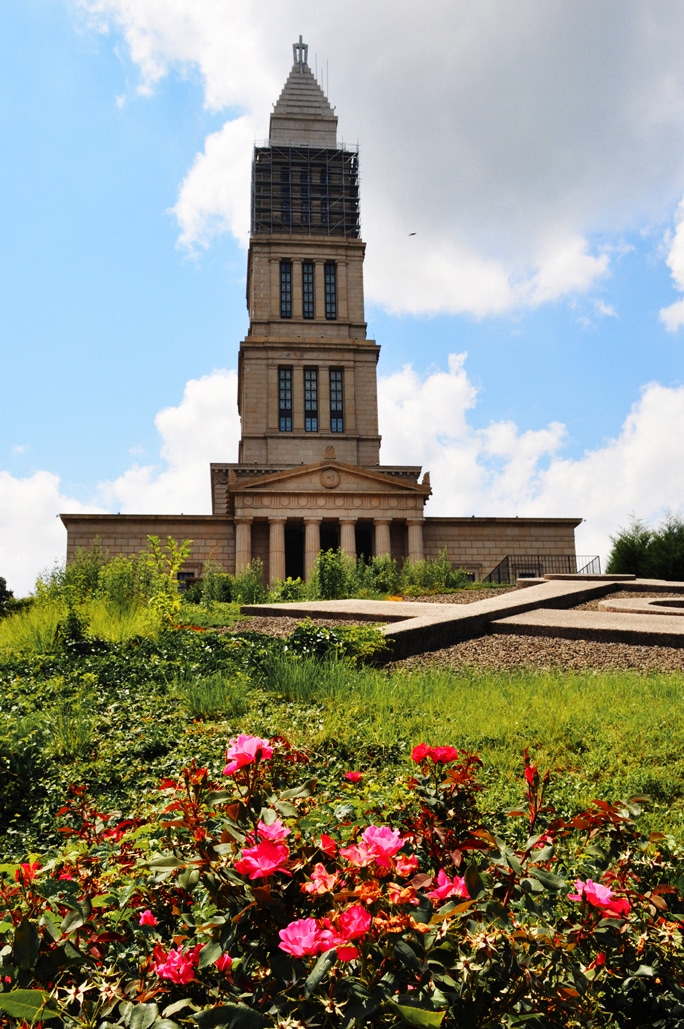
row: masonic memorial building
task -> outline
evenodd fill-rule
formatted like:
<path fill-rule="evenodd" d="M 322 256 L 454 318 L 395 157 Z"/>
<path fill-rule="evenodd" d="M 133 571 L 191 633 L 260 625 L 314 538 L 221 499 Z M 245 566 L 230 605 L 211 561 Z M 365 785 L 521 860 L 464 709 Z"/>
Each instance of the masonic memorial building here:
<path fill-rule="evenodd" d="M 294 44 L 294 64 L 271 115 L 268 140 L 254 149 L 251 191 L 251 230 L 247 266 L 248 332 L 239 349 L 237 402 L 242 425 L 237 462 L 211 464 L 212 515 L 61 515 L 68 532 L 67 558 L 97 540 L 111 554 L 132 554 L 146 548 L 148 534 L 194 541 L 184 577 L 201 576 L 203 562 L 210 559 L 232 574 L 261 558 L 267 582 L 310 574 L 319 550 L 339 549 L 352 556 L 390 555 L 400 561 L 435 557 L 446 547 L 450 561 L 481 579 L 508 560 L 520 575 L 549 571 L 576 572 L 574 530 L 581 519 L 426 517 L 425 506 L 431 494 L 429 474 L 414 466 L 382 465 L 378 424 L 377 367 L 380 347 L 366 335 L 363 274 L 365 245 L 360 236 L 358 149 L 337 143 L 337 117 L 307 64 L 307 44 Z"/>

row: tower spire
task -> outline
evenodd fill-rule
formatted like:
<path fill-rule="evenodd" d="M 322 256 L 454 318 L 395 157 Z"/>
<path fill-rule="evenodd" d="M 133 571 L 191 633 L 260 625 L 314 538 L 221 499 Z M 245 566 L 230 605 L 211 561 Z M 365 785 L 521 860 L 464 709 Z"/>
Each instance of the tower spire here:
<path fill-rule="evenodd" d="M 307 67 L 308 61 L 308 44 L 304 43 L 301 33 L 298 42 L 293 43 L 293 57 L 295 66 L 298 66 L 298 70 L 301 72 L 304 67 Z"/>

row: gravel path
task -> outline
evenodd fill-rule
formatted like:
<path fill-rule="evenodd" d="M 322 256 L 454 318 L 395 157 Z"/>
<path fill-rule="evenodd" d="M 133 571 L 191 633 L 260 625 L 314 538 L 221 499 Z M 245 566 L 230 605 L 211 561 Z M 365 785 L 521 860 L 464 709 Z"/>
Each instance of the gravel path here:
<path fill-rule="evenodd" d="M 468 640 L 440 650 L 413 656 L 387 667 L 405 668 L 470 666 L 509 669 L 525 667 L 544 669 L 582 670 L 587 669 L 635 669 L 645 671 L 684 671 L 684 649 L 539 637 L 491 634 L 480 638 Z M 258 632 L 270 635 L 287 636 L 301 623 L 301 618 L 277 617 L 250 617 L 230 627 L 230 632 Z M 506 589 L 465 590 L 452 594 L 429 596 L 410 599 L 423 603 L 471 603 L 511 591 Z M 367 625 L 370 623 L 336 619 L 311 619 L 316 624 L 331 626 Z M 598 600 L 577 606 L 576 610 L 598 610 Z M 630 597 L 651 597 L 653 593 L 630 593 Z M 662 598 L 671 594 L 656 594 Z"/>

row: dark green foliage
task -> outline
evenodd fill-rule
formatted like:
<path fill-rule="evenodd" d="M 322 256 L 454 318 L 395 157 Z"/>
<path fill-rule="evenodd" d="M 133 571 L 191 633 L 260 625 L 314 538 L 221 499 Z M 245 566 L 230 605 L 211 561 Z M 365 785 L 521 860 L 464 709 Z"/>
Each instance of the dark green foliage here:
<path fill-rule="evenodd" d="M 606 567 L 607 574 L 633 574 L 640 578 L 652 578 L 673 581 L 684 581 L 684 521 L 680 516 L 669 514 L 657 528 L 651 529 L 642 521 L 634 518 L 627 528 L 619 530 L 618 535 L 611 537 L 612 547 Z"/>
<path fill-rule="evenodd" d="M 8 609 L 8 604 L 13 598 L 13 591 L 8 589 L 6 581 L 4 577 L 0 577 L 0 617 L 6 614 Z"/>
<path fill-rule="evenodd" d="M 314 569 L 313 576 L 315 595 L 323 599 L 338 599 L 349 595 L 348 583 L 353 563 L 343 554 L 341 549 L 319 552 Z"/>

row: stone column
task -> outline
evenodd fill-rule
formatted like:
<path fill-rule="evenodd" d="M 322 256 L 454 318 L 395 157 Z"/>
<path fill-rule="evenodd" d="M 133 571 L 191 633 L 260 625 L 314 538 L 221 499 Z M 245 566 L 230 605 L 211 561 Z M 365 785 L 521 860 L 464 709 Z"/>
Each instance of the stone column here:
<path fill-rule="evenodd" d="M 391 519 L 374 519 L 375 537 L 375 557 L 388 556 L 391 554 L 390 529 Z M 422 540 L 422 530 L 421 532 L 421 542 Z"/>
<path fill-rule="evenodd" d="M 269 584 L 272 586 L 276 580 L 285 580 L 285 518 L 269 518 Z"/>
<path fill-rule="evenodd" d="M 419 561 L 424 559 L 423 528 L 423 519 L 407 519 L 408 531 L 408 548 L 409 552 L 408 556 L 411 561 Z"/>
<path fill-rule="evenodd" d="M 251 546 L 251 528 L 252 518 L 240 517 L 235 517 L 235 539 L 236 543 L 235 554 L 235 569 L 237 574 L 245 570 L 249 565 L 252 559 Z"/>
<path fill-rule="evenodd" d="M 343 553 L 355 559 L 356 557 L 356 544 L 355 531 L 356 519 L 339 519 L 340 533 L 340 548 Z"/>
<path fill-rule="evenodd" d="M 309 581 L 317 557 L 320 550 L 320 527 L 322 518 L 304 518 L 305 534 L 305 553 L 304 557 L 305 575 L 305 580 Z"/>

